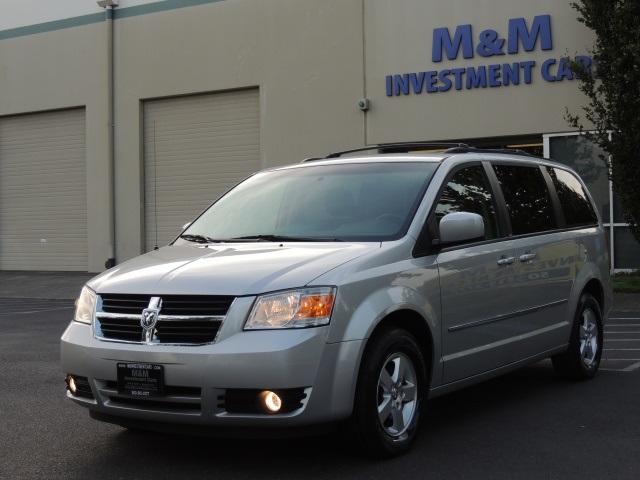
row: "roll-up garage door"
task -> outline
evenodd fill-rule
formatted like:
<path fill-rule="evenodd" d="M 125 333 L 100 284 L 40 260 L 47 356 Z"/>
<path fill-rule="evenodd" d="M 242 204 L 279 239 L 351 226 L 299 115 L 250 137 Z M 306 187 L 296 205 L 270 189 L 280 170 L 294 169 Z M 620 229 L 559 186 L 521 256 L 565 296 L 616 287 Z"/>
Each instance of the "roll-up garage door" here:
<path fill-rule="evenodd" d="M 0 270 L 87 271 L 87 246 L 85 109 L 67 110 L 0 118 Z"/>
<path fill-rule="evenodd" d="M 146 252 L 152 250 L 156 244 L 162 246 L 173 240 L 180 231 L 183 224 L 189 222 L 210 204 L 236 183 L 259 169 L 260 149 L 259 108 L 259 95 L 257 89 L 246 90 L 146 101 L 144 105 L 145 220 L 145 241 Z"/>

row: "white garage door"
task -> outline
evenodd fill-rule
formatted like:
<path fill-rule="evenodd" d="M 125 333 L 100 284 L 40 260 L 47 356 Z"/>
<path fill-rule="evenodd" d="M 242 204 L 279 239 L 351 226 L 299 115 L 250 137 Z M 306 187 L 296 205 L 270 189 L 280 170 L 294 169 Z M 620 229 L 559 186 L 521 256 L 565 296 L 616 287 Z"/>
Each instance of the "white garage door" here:
<path fill-rule="evenodd" d="M 68 110 L 0 118 L 0 270 L 87 271 L 86 161 L 85 156 L 85 109 Z"/>
<path fill-rule="evenodd" d="M 260 147 L 259 112 L 259 97 L 257 89 L 237 91 L 148 101 L 144 103 L 145 213 L 145 251 L 153 250 L 155 245 L 162 246 L 173 240 L 180 231 L 182 225 L 190 221 L 222 194 L 239 181 L 259 169 Z"/>

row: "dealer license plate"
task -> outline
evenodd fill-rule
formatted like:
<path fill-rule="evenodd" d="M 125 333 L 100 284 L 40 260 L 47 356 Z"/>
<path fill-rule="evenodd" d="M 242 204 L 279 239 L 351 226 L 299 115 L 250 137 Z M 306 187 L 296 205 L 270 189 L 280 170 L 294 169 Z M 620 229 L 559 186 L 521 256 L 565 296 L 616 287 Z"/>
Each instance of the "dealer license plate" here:
<path fill-rule="evenodd" d="M 118 393 L 144 398 L 147 397 L 157 397 L 163 395 L 164 381 L 164 370 L 162 365 L 138 363 L 130 363 L 120 362 L 117 364 L 118 384 Z"/>

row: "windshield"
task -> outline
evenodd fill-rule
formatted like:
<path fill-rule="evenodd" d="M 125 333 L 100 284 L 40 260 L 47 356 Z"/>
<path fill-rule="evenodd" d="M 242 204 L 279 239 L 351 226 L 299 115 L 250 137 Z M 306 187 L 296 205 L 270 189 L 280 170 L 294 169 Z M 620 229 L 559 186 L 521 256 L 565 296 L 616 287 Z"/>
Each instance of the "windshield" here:
<path fill-rule="evenodd" d="M 380 241 L 400 238 L 405 233 L 433 173 L 437 167 L 436 163 L 396 162 L 392 163 L 361 163 L 311 166 L 258 173 L 236 186 L 208 209 L 186 230 L 178 241 L 205 243 L 217 241 L 261 240 L 274 241 Z"/>

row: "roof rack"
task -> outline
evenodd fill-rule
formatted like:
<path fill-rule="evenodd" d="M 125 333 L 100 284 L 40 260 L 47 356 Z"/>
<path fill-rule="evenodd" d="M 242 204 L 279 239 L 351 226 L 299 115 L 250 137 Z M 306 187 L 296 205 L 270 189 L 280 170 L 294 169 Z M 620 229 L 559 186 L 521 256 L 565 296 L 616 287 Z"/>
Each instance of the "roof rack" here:
<path fill-rule="evenodd" d="M 313 157 L 302 160 L 302 163 L 329 159 L 338 158 L 345 154 L 354 153 L 372 150 L 392 149 L 403 150 L 408 153 L 411 149 L 428 147 L 426 148 L 448 147 L 444 152 L 448 154 L 469 153 L 492 153 L 515 154 L 541 159 L 549 160 L 539 156 L 517 149 L 487 149 L 479 148 L 463 143 L 439 142 L 408 142 L 402 143 L 379 144 L 366 147 L 335 152 L 330 154 L 325 157 Z"/>
<path fill-rule="evenodd" d="M 517 154 L 535 158 L 545 158 L 543 157 L 537 156 L 523 150 L 515 149 L 487 149 L 477 148 L 470 146 L 460 146 L 451 148 L 445 151 L 445 153 L 455 154 L 456 153 L 490 153 Z"/>
<path fill-rule="evenodd" d="M 308 162 L 327 159 L 338 158 L 346 154 L 366 151 L 370 150 L 391 149 L 401 149 L 407 152 L 411 149 L 429 147 L 447 147 L 449 150 L 457 148 L 467 148 L 471 149 L 475 148 L 465 143 L 431 142 L 408 142 L 404 143 L 379 144 L 360 148 L 341 151 L 331 153 L 325 157 L 313 157 L 305 159 L 301 162 Z"/>

